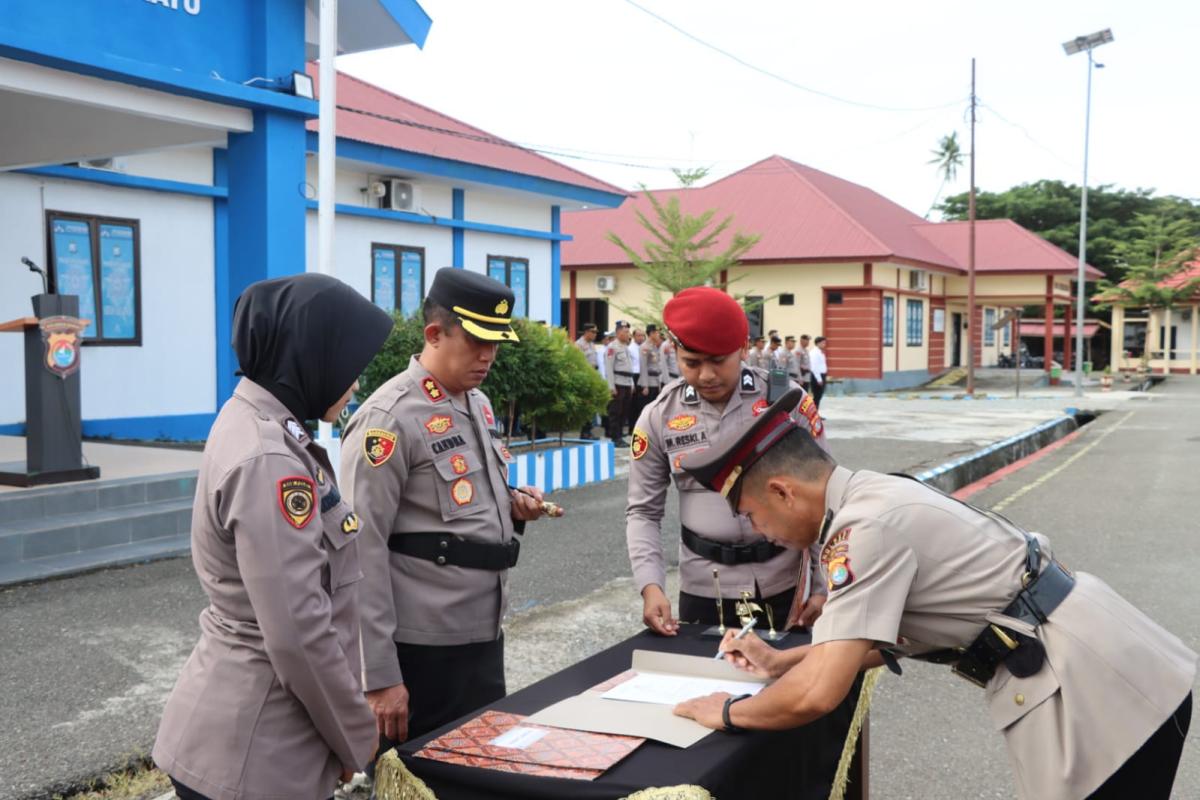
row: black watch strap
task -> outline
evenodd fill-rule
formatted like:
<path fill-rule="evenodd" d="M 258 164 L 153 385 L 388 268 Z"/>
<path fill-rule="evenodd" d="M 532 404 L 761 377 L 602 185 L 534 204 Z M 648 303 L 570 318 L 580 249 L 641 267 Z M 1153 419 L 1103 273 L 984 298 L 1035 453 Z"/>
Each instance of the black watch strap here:
<path fill-rule="evenodd" d="M 731 706 L 735 703 L 750 697 L 750 694 L 744 694 L 734 697 L 728 697 L 723 706 L 722 717 L 725 732 L 732 733 L 741 733 L 746 730 L 733 724 L 731 720 L 730 713 Z"/>

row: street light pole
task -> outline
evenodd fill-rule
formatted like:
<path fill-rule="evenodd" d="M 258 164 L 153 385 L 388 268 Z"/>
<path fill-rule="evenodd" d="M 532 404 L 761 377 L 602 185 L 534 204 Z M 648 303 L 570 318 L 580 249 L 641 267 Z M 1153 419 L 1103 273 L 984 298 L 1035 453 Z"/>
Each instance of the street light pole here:
<path fill-rule="evenodd" d="M 1088 170 L 1091 94 L 1093 68 L 1099 66 L 1095 62 L 1091 51 L 1097 47 L 1114 40 L 1110 28 L 1085 36 L 1080 36 L 1062 45 L 1067 55 L 1083 52 L 1087 53 L 1087 88 L 1085 112 L 1085 128 L 1079 247 L 1077 274 L 1075 365 L 1075 397 L 1083 396 L 1083 363 L 1084 359 L 1083 336 L 1085 307 L 1087 228 Z"/>
<path fill-rule="evenodd" d="M 970 133 L 970 179 L 968 205 L 968 310 L 967 337 L 968 343 L 967 384 L 966 389 L 967 395 L 973 397 L 975 392 L 975 347 L 974 340 L 976 333 L 976 237 L 976 196 L 975 175 L 976 153 L 975 135 L 976 113 L 976 79 L 975 58 L 971 60 Z"/>

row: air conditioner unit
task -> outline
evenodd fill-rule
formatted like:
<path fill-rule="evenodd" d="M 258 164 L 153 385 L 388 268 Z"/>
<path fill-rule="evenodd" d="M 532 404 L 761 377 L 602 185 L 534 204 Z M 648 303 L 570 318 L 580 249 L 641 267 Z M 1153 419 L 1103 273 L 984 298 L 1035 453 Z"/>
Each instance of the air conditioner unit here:
<path fill-rule="evenodd" d="M 616 288 L 616 277 L 611 275 L 601 275 L 596 277 L 596 289 L 601 292 L 608 293 L 614 292 Z"/>
<path fill-rule="evenodd" d="M 911 271 L 909 274 L 909 289 L 915 291 L 926 291 L 928 288 L 928 273 L 921 271 Z"/>
<path fill-rule="evenodd" d="M 385 179 L 385 191 L 380 200 L 380 208 L 396 211 L 413 211 L 419 208 L 419 204 L 417 188 L 412 182 L 398 179 Z"/>
<path fill-rule="evenodd" d="M 92 159 L 78 162 L 78 166 L 82 168 L 107 170 L 114 171 L 124 171 L 125 167 L 124 160 L 116 157 L 108 157 L 110 158 Z"/>

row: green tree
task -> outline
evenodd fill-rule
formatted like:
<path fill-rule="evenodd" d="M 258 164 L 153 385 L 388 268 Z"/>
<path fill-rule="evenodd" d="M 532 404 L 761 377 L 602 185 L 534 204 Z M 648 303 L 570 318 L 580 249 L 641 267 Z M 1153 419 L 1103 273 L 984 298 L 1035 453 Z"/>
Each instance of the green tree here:
<path fill-rule="evenodd" d="M 941 175 L 942 180 L 928 211 L 924 217 L 928 218 L 937 205 L 938 200 L 947 184 L 956 178 L 957 170 L 963 163 L 963 154 L 957 140 L 957 132 L 955 131 L 950 134 L 941 138 L 936 149 L 930 151 L 935 157 L 927 162 L 927 164 L 936 165 L 936 171 Z"/>
<path fill-rule="evenodd" d="M 710 173 L 710 168 L 706 167 L 692 168 L 678 168 L 672 167 L 671 170 L 679 182 L 681 187 L 688 188 L 705 178 Z"/>
<path fill-rule="evenodd" d="M 1131 270 L 1141 267 L 1158 267 L 1163 261 L 1193 248 L 1200 243 L 1200 222 L 1185 217 L 1172 219 L 1161 214 L 1137 213 L 1128 228 L 1131 239 L 1116 242 L 1114 250 L 1118 263 L 1125 271 L 1126 278 L 1133 277 Z"/>
<path fill-rule="evenodd" d="M 718 210 L 712 208 L 696 216 L 682 212 L 678 196 L 671 197 L 664 203 L 651 192 L 641 187 L 651 205 L 656 219 L 652 221 L 639 210 L 635 210 L 638 221 L 651 238 L 642 245 L 642 253 L 610 231 L 607 238 L 621 248 L 640 273 L 639 279 L 650 288 L 650 296 L 645 307 L 621 307 L 622 311 L 644 322 L 661 322 L 662 307 L 670 297 L 685 288 L 708 284 L 726 290 L 733 281 L 721 282 L 720 273 L 736 265 L 759 241 L 759 235 L 736 232 L 726 235 L 734 221 L 731 215 L 713 224 Z M 736 298 L 745 305 L 745 296 L 734 294 Z"/>

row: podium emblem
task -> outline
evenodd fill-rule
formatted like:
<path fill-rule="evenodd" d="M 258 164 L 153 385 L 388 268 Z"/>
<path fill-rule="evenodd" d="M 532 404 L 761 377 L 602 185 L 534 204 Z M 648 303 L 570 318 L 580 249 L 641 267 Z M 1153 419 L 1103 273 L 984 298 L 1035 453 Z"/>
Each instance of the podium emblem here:
<path fill-rule="evenodd" d="M 78 370 L 80 355 L 80 333 L 88 326 L 89 321 L 67 316 L 58 315 L 44 318 L 39 321 L 39 327 L 46 346 L 45 366 L 53 373 L 64 379 Z"/>

